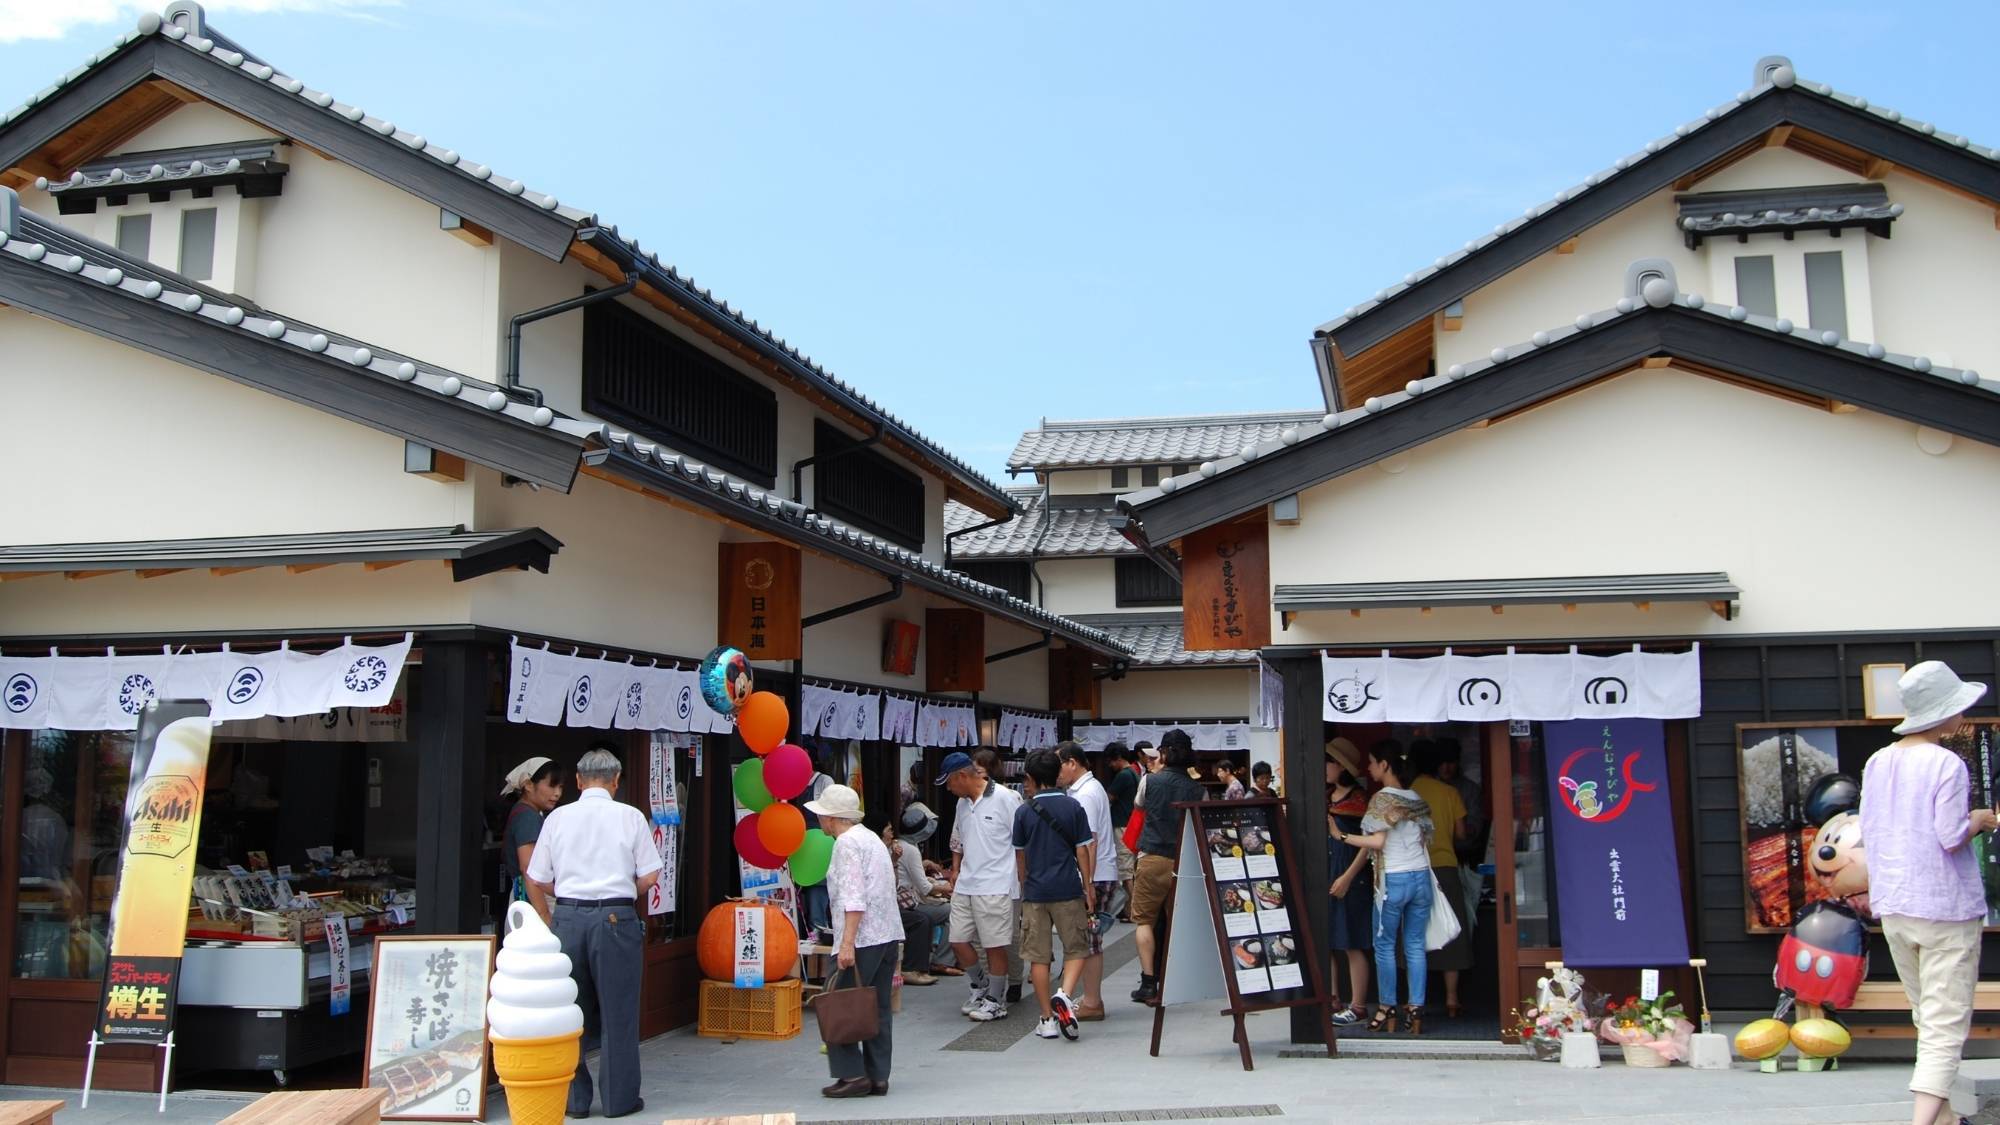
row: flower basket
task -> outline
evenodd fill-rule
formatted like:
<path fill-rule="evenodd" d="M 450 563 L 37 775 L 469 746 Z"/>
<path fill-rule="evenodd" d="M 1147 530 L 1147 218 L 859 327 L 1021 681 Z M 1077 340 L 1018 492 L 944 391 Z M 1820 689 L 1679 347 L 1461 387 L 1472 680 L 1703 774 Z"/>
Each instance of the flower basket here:
<path fill-rule="evenodd" d="M 1544 1037 L 1523 1038 L 1523 1044 L 1527 1049 L 1531 1058 L 1537 1061 L 1558 1061 L 1561 1054 L 1561 1040 Z"/>
<path fill-rule="evenodd" d="M 1657 1049 L 1643 1044 L 1628 1043 L 1621 1046 L 1625 1064 L 1632 1067 L 1651 1068 L 1667 1068 L 1670 1064 L 1668 1058 Z"/>

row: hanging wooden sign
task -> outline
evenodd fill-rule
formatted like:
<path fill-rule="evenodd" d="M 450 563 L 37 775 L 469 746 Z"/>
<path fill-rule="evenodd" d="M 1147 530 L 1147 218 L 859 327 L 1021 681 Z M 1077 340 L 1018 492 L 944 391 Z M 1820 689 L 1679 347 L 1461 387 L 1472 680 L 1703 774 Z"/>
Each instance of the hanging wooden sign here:
<path fill-rule="evenodd" d="M 1191 651 L 1260 649 L 1271 644 L 1270 575 L 1268 525 L 1262 522 L 1218 525 L 1192 533 L 1183 540 L 1182 581 L 1184 648 Z"/>
<path fill-rule="evenodd" d="M 738 647 L 751 660 L 797 660 L 802 654 L 801 599 L 801 554 L 796 548 L 776 542 L 724 543 L 719 544 L 718 642 Z"/>
<path fill-rule="evenodd" d="M 985 690 L 985 646 L 984 635 L 985 615 L 976 609 L 933 609 L 926 610 L 926 690 L 933 692 L 976 692 Z"/>
<path fill-rule="evenodd" d="M 1092 710 L 1093 664 L 1091 654 L 1086 650 L 1078 648 L 1051 649 L 1048 654 L 1048 685 L 1050 710 L 1061 711 Z"/>

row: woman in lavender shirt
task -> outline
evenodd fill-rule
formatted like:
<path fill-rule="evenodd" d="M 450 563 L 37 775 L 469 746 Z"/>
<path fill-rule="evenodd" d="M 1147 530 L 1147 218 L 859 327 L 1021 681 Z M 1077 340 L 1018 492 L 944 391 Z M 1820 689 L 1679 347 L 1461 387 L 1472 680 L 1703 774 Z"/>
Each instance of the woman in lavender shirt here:
<path fill-rule="evenodd" d="M 1974 835 L 1992 831 L 2000 821 L 1992 808 L 1970 809 L 1969 773 L 1959 757 L 1939 744 L 1962 727 L 1964 713 L 1986 693 L 1985 685 L 1963 683 L 1943 662 L 1926 661 L 1909 670 L 1898 682 L 1907 718 L 1893 730 L 1903 738 L 1871 756 L 1863 772 L 1861 823 L 1868 854 L 1871 905 L 1880 920 L 1917 1027 L 1917 1056 L 1910 1089 L 1916 1095 L 1913 1125 L 1954 1122 L 1948 1100 L 1970 1026 L 1987 905 L 1970 843 Z"/>

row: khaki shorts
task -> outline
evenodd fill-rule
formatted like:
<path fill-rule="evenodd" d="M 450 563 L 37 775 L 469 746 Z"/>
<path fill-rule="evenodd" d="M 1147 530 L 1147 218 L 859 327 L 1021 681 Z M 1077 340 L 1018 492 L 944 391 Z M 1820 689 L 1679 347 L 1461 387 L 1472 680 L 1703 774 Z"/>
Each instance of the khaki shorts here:
<path fill-rule="evenodd" d="M 951 899 L 949 921 L 949 940 L 953 943 L 972 943 L 987 949 L 1005 949 L 1013 943 L 1016 924 L 1016 901 L 1009 895 L 972 895 L 954 894 Z"/>
<path fill-rule="evenodd" d="M 1053 903 L 1023 902 L 1022 910 L 1021 960 L 1026 964 L 1047 964 L 1053 961 L 1051 930 L 1061 939 L 1065 962 L 1082 959 L 1090 954 L 1088 916 L 1083 899 L 1075 899 Z"/>
<path fill-rule="evenodd" d="M 1116 842 L 1117 852 L 1117 871 L 1119 880 L 1126 881 L 1133 878 L 1136 870 L 1136 854 L 1126 846 L 1121 836 Z"/>
<path fill-rule="evenodd" d="M 1172 892 L 1175 878 L 1175 861 L 1167 856 L 1145 855 L 1138 860 L 1132 895 L 1131 916 L 1134 925 L 1152 925 L 1157 922 L 1160 909 Z"/>

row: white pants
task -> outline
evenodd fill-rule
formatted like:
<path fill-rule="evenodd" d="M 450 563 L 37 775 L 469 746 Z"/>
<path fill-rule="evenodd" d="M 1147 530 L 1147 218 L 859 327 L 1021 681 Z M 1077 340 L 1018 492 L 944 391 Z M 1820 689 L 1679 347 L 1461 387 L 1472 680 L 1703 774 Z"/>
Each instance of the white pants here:
<path fill-rule="evenodd" d="M 1949 1099 L 1970 1027 L 1976 990 L 1983 919 L 1946 923 L 1889 914 L 1882 918 L 1883 931 L 1911 1008 L 1917 1035 L 1916 1061 L 1909 1090 Z"/>

